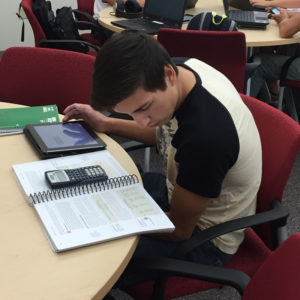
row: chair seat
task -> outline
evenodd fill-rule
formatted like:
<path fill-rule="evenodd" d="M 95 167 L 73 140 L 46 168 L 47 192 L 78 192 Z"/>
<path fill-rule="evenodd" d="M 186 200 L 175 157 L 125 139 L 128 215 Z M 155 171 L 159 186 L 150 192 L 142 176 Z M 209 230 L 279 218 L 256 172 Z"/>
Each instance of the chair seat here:
<path fill-rule="evenodd" d="M 97 40 L 93 38 L 92 34 L 88 33 L 84 33 L 80 35 L 82 39 L 90 43 L 95 45 L 100 46 L 100 42 Z"/>
<path fill-rule="evenodd" d="M 252 277 L 259 267 L 271 253 L 271 251 L 261 240 L 253 230 L 248 228 L 245 232 L 245 239 L 238 251 L 225 267 L 240 270 L 246 273 L 251 277 Z M 208 290 L 213 288 L 220 287 L 220 284 L 212 283 L 199 280 L 174 276 L 167 279 L 164 299 L 171 299 L 194 293 Z M 147 282 L 138 284 L 127 289 L 127 293 L 131 295 L 135 299 L 151 300 L 153 286 L 154 282 L 152 280 Z M 251 264 L 249 264 L 249 257 L 251 257 Z"/>
<path fill-rule="evenodd" d="M 96 57 L 98 52 L 96 51 L 90 51 L 86 54 Z"/>
<path fill-rule="evenodd" d="M 262 241 L 252 229 L 248 228 L 245 232 L 245 240 L 241 245 L 238 251 L 234 256 L 224 267 L 240 270 L 247 273 L 251 278 L 257 270 L 257 269 L 265 260 L 271 253 L 271 251 Z M 251 264 L 249 264 L 249 257 L 251 257 Z"/>

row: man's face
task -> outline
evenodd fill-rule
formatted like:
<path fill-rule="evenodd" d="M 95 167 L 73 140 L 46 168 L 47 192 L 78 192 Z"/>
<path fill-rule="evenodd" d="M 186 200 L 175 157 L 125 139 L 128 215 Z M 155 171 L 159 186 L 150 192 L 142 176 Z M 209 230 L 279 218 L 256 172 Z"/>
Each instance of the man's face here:
<path fill-rule="evenodd" d="M 172 72 L 173 68 L 169 73 L 167 72 L 165 77 L 166 81 L 167 88 L 163 91 L 161 90 L 157 90 L 153 92 L 146 91 L 142 88 L 138 88 L 133 94 L 116 105 L 114 109 L 116 112 L 129 114 L 137 123 L 140 127 L 147 128 L 156 127 L 167 123 L 171 118 L 177 106 L 178 100 L 178 93 L 175 82 L 176 82 L 176 74 Z"/>

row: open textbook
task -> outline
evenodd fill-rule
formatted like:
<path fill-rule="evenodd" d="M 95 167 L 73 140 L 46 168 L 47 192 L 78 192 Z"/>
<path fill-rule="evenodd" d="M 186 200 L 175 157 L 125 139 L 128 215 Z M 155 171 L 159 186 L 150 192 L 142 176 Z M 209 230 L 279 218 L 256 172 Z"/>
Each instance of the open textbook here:
<path fill-rule="evenodd" d="M 128 174 L 107 150 L 56 158 L 14 165 L 13 170 L 29 204 L 34 207 L 44 227 L 53 249 L 57 252 L 93 244 L 130 235 L 160 231 L 171 231 L 175 228 L 168 218 L 139 182 L 137 176 Z M 95 184 L 82 186 L 74 186 L 62 189 L 52 190 L 46 184 L 44 172 L 50 170 L 83 167 L 96 164 L 100 164 L 110 178 L 106 181 Z"/>

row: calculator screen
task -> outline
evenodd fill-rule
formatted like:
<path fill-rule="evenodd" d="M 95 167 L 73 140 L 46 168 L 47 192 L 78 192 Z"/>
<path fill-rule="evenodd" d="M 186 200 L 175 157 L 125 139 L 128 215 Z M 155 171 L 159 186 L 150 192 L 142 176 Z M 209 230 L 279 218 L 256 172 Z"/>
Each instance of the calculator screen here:
<path fill-rule="evenodd" d="M 75 146 L 96 145 L 97 141 L 92 137 L 80 123 L 63 123 L 59 124 L 52 124 L 52 126 L 38 126 L 34 128 L 38 134 L 42 139 L 45 144 L 49 149 L 71 147 Z"/>

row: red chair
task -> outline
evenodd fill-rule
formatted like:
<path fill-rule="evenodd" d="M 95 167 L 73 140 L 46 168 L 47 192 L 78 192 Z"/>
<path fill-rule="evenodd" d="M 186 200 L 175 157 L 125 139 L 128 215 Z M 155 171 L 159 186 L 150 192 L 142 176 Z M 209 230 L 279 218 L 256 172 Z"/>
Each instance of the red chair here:
<path fill-rule="evenodd" d="M 279 300 L 284 299 L 295 300 L 300 299 L 300 291 L 299 287 L 300 277 L 300 262 L 299 258 L 300 246 L 300 233 L 291 236 L 275 251 L 268 258 L 262 266 L 258 270 L 244 291 L 242 299 L 245 300 L 261 299 L 268 300 Z"/>
<path fill-rule="evenodd" d="M 246 63 L 246 47 L 245 36 L 243 33 L 236 31 L 211 31 L 189 30 L 184 30 L 167 28 L 163 28 L 159 30 L 157 38 L 160 43 L 167 49 L 171 57 L 187 57 L 200 59 L 218 70 L 229 78 L 239 92 L 246 92 L 245 79 L 249 78 L 253 70 L 258 66 L 259 62 Z"/>
<path fill-rule="evenodd" d="M 253 115 L 260 134 L 262 146 L 262 160 L 263 164 L 262 181 L 258 194 L 256 215 L 234 220 L 214 226 L 202 232 L 193 240 L 189 241 L 174 254 L 173 258 L 163 259 L 152 258 L 150 257 L 132 260 L 128 267 L 139 269 L 144 268 L 159 271 L 165 276 L 155 282 L 145 282 L 128 288 L 127 292 L 136 299 L 171 299 L 217 287 L 222 284 L 230 284 L 226 275 L 222 276 L 224 270 L 228 268 L 242 271 L 252 277 L 275 249 L 286 237 L 285 226 L 288 213 L 281 204 L 283 192 L 295 159 L 300 148 L 300 128 L 298 124 L 284 113 L 256 99 L 243 95 L 241 96 Z M 225 233 L 237 230 L 246 227 L 245 238 L 238 251 L 224 268 L 207 266 L 196 264 L 190 269 L 191 263 L 187 265 L 183 258 L 187 252 L 200 245 L 204 242 Z M 193 276 L 193 271 L 201 275 L 202 280 L 187 278 Z M 268 225 L 255 226 L 264 223 Z"/>
<path fill-rule="evenodd" d="M 13 47 L 7 49 L 4 53 L 0 62 L 0 80 L 1 84 L 0 95 L 0 101 L 21 104 L 31 106 L 36 106 L 50 104 L 56 104 L 60 113 L 64 111 L 65 107 L 75 102 L 90 104 L 90 96 L 92 84 L 92 76 L 95 57 L 90 55 L 69 51 L 45 48 L 27 47 Z M 141 143 L 124 139 L 119 143 L 127 151 L 146 147 Z"/>
<path fill-rule="evenodd" d="M 66 106 L 75 102 L 85 103 L 89 104 L 92 81 L 92 75 L 95 58 L 93 56 L 76 52 L 53 49 L 30 47 L 13 47 L 7 49 L 4 53 L 0 62 L 0 79 L 1 83 L 0 96 L 1 101 L 9 102 L 33 106 L 48 104 L 57 104 L 59 112 L 62 113 Z"/>
<path fill-rule="evenodd" d="M 243 272 L 229 269 L 223 269 L 222 272 L 216 273 L 218 279 L 237 289 L 241 295 L 241 300 L 251 300 L 255 299 L 272 300 L 281 300 L 283 299 L 296 300 L 300 299 L 300 291 L 299 287 L 300 277 L 300 260 L 298 260 L 300 248 L 300 233 L 295 233 L 286 240 L 272 253 L 268 257 L 265 261 L 259 268 L 252 278 L 252 279 Z M 217 270 L 216 267 L 199 266 L 198 264 L 173 260 L 169 265 L 169 272 L 180 272 L 185 275 L 194 278 L 202 279 L 207 277 L 207 272 L 208 274 L 213 270 Z M 157 264 L 157 261 L 153 260 L 153 265 Z"/>
<path fill-rule="evenodd" d="M 51 40 L 46 38 L 46 35 L 38 20 L 35 15 L 33 11 L 33 0 L 22 0 L 21 5 L 28 19 L 33 31 L 35 42 L 35 46 L 37 47 L 41 47 L 56 48 L 58 44 L 59 45 L 65 45 L 73 43 L 80 44 L 85 44 L 95 50 L 88 53 L 96 57 L 97 51 L 100 49 L 96 46 L 86 41 L 72 40 Z"/>
<path fill-rule="evenodd" d="M 78 10 L 74 10 L 76 16 L 79 22 L 77 22 L 78 24 L 78 29 L 83 30 L 89 30 L 91 29 L 89 24 L 87 25 L 86 26 L 85 22 L 92 22 L 93 20 L 93 12 L 94 0 L 77 0 L 77 2 Z M 85 40 L 93 44 L 100 46 L 100 44 L 98 40 L 94 39 L 91 33 L 92 32 L 86 32 L 81 34 L 81 37 Z M 76 13 L 76 12 L 81 12 L 77 14 Z"/>

